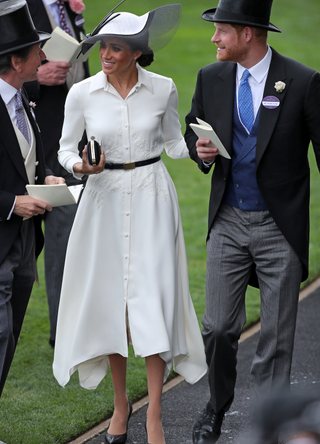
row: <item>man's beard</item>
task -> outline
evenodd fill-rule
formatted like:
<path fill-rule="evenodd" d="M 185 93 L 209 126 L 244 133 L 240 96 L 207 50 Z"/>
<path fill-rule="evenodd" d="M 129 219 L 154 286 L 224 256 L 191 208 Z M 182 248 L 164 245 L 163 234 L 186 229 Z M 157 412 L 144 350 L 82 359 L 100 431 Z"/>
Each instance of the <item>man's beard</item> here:
<path fill-rule="evenodd" d="M 249 51 L 249 49 L 243 46 L 241 48 L 239 44 L 235 44 L 235 45 L 229 47 L 225 47 L 223 51 L 223 54 L 218 52 L 217 53 L 217 59 L 220 61 L 227 61 L 232 62 L 239 63 L 243 62 L 246 58 Z"/>

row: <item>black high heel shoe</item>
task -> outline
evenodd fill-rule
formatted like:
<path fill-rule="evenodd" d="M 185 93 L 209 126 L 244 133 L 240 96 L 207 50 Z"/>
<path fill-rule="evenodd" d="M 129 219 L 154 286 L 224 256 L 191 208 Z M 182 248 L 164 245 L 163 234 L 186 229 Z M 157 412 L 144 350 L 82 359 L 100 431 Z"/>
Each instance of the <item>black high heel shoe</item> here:
<path fill-rule="evenodd" d="M 124 434 L 118 435 L 112 435 L 108 433 L 108 429 L 109 429 L 110 425 L 109 426 L 106 432 L 105 439 L 107 443 L 112 444 L 123 444 L 126 442 L 127 438 L 127 433 L 129 420 L 131 416 L 132 412 L 132 406 L 129 400 L 129 411 L 127 423 L 126 431 Z"/>

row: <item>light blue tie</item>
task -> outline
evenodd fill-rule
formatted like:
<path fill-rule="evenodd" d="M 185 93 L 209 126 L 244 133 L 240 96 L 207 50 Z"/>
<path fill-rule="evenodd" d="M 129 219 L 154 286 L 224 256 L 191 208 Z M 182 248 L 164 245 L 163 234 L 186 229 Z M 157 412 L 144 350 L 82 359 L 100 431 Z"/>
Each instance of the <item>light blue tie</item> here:
<path fill-rule="evenodd" d="M 243 74 L 242 79 L 240 83 L 238 94 L 238 105 L 240 117 L 242 123 L 247 129 L 250 134 L 254 121 L 254 115 L 252 95 L 251 89 L 248 80 L 249 75 L 250 77 L 250 72 L 246 69 Z"/>
<path fill-rule="evenodd" d="M 17 122 L 17 126 L 18 128 L 26 139 L 30 146 L 31 140 L 27 122 L 26 118 L 22 101 L 21 91 L 19 89 L 16 94 L 16 102 L 15 111 Z"/>

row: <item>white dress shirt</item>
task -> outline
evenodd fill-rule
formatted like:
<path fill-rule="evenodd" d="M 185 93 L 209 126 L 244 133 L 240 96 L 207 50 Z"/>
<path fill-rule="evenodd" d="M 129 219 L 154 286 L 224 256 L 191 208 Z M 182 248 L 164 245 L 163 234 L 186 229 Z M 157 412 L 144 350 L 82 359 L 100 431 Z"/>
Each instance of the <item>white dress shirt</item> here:
<path fill-rule="evenodd" d="M 247 78 L 251 89 L 253 101 L 254 115 L 255 119 L 258 112 L 263 98 L 263 94 L 268 73 L 271 61 L 272 56 L 272 52 L 270 47 L 268 45 L 268 51 L 264 58 L 258 63 L 249 69 L 251 75 Z M 243 73 L 247 69 L 238 63 L 237 66 L 236 85 L 237 103 L 238 105 L 238 92 Z"/>

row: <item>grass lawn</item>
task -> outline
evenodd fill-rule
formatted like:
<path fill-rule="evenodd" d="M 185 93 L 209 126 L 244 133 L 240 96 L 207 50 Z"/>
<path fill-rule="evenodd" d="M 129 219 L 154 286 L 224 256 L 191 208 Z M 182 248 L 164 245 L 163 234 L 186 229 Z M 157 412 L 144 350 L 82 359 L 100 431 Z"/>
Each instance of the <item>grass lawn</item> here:
<path fill-rule="evenodd" d="M 14 360 L 1 400 L 0 439 L 8 444 L 43 444 L 66 443 L 110 415 L 113 407 L 113 392 L 109 374 L 95 391 L 87 391 L 79 387 L 76 374 L 64 390 L 57 384 L 52 374 L 53 351 L 48 345 L 49 327 L 43 270 L 43 259 L 41 255 L 38 265 L 40 286 L 34 288 Z M 215 60 L 215 49 L 210 40 L 215 26 L 200 19 L 202 10 L 215 6 L 218 2 L 183 0 L 181 25 L 174 40 L 163 50 L 156 54 L 156 60 L 150 69 L 173 78 L 179 90 L 181 124 L 184 132 L 184 117 L 189 109 L 199 68 Z M 207 209 L 210 185 L 210 177 L 202 174 L 191 160 L 174 161 L 165 157 L 165 162 L 176 185 L 179 198 L 188 257 L 191 293 L 200 324 L 204 309 L 205 269 L 206 254 L 205 243 L 207 224 Z M 276 50 L 320 71 L 320 54 L 319 50 L 320 34 L 319 20 L 320 6 L 319 0 L 305 0 L 302 8 L 299 0 L 274 0 L 272 22 L 282 30 L 282 34 L 270 34 L 269 42 Z M 319 177 L 312 152 L 310 156 L 312 173 L 311 190 L 310 282 L 320 274 L 320 239 L 319 214 L 320 210 Z M 131 349 L 128 363 L 128 394 L 132 402 L 146 394 L 146 376 L 143 359 L 134 358 Z M 104 0 L 86 0 L 86 30 L 90 32 L 115 3 Z M 164 4 L 163 0 L 151 0 L 147 2 L 127 0 L 120 10 L 127 10 L 139 14 Z M 247 296 L 247 311 L 248 325 L 259 318 L 259 297 L 256 291 L 249 289 Z M 90 58 L 91 73 L 97 72 L 101 68 L 96 49 Z"/>

